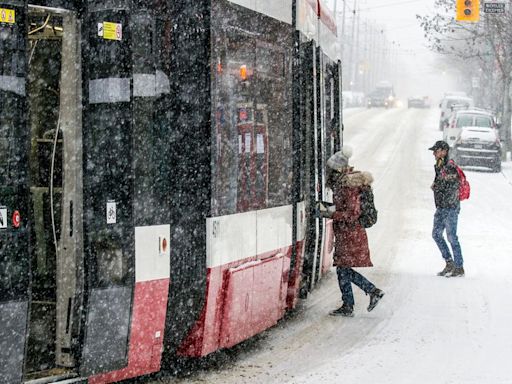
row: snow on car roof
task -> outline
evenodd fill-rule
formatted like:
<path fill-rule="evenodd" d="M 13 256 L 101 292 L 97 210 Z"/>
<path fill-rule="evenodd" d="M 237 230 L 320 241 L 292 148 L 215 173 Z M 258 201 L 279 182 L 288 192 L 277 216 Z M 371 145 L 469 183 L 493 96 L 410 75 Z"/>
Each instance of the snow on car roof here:
<path fill-rule="evenodd" d="M 472 101 L 474 100 L 470 97 L 457 95 L 451 95 L 449 96 L 445 96 L 444 99 L 451 100 L 461 100 L 468 101 Z"/>
<path fill-rule="evenodd" d="M 465 114 L 480 115 L 493 116 L 493 113 L 488 111 L 473 109 L 467 109 L 463 110 L 458 110 L 455 112 L 459 115 Z"/>

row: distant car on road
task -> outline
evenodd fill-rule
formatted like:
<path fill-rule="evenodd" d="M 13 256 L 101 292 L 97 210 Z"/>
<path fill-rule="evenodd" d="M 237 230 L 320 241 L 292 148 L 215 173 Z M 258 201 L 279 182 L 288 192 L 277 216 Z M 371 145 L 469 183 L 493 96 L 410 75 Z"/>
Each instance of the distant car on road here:
<path fill-rule="evenodd" d="M 497 130 L 493 128 L 483 127 L 462 127 L 453 147 L 453 158 L 458 165 L 466 165 L 481 166 L 489 168 L 496 172 L 501 172 L 501 145 Z"/>
<path fill-rule="evenodd" d="M 375 90 L 368 95 L 367 100 L 367 108 L 378 107 L 383 107 L 388 108 L 397 106 L 397 101 L 393 86 L 390 82 L 386 81 L 380 81 L 376 86 Z"/>
<path fill-rule="evenodd" d="M 496 129 L 497 127 L 496 121 L 493 113 L 486 110 L 476 109 L 465 109 L 461 110 L 457 110 L 453 112 L 449 120 L 445 125 L 443 131 L 443 140 L 447 142 L 451 147 L 453 145 L 463 127 L 479 127 Z"/>
<path fill-rule="evenodd" d="M 408 98 L 408 108 L 430 108 L 431 105 L 430 100 L 428 96 L 414 96 Z"/>

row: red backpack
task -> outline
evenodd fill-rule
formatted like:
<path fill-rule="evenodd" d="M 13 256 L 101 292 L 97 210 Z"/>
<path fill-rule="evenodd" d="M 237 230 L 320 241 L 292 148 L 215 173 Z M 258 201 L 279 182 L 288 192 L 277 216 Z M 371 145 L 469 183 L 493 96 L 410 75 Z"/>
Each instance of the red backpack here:
<path fill-rule="evenodd" d="M 470 185 L 466 178 L 466 177 L 462 169 L 452 160 L 448 161 L 454 165 L 456 169 L 459 176 L 459 199 L 460 201 L 464 200 L 469 199 L 470 195 Z"/>

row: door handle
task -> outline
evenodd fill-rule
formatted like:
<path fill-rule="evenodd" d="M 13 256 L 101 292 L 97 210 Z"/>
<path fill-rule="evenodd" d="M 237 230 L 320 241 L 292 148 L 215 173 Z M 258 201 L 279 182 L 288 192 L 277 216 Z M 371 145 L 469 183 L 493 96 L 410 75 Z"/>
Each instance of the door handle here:
<path fill-rule="evenodd" d="M 72 237 L 73 237 L 73 202 L 71 199 L 69 209 L 69 229 L 70 227 L 69 236 Z"/>

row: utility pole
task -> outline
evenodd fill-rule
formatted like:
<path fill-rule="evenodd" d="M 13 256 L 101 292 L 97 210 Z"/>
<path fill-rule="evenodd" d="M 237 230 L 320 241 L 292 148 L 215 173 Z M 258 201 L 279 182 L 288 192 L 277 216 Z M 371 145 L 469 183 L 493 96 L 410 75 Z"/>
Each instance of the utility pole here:
<path fill-rule="evenodd" d="M 371 45 L 370 49 L 371 57 L 370 63 L 371 67 L 371 74 L 370 83 L 368 91 L 370 91 L 375 87 L 377 75 L 376 72 L 378 67 L 377 58 L 377 49 L 378 45 L 377 42 L 378 34 L 377 36 L 377 31 L 373 25 L 371 28 Z"/>
<path fill-rule="evenodd" d="M 369 84 L 368 86 L 369 80 L 369 40 L 368 22 L 366 19 L 364 22 L 364 44 L 363 67 L 363 86 L 362 90 L 365 94 L 366 93 L 368 92 Z"/>
<path fill-rule="evenodd" d="M 359 72 L 359 61 L 360 51 L 359 47 L 360 43 L 360 8 L 354 8 L 355 16 L 355 27 L 356 25 L 355 39 L 353 67 L 353 83 L 356 89 L 360 89 Z M 356 4 L 356 0 L 354 0 L 354 4 Z"/>
<path fill-rule="evenodd" d="M 346 0 L 343 0 L 343 4 L 341 32 L 341 60 L 343 67 L 345 64 L 344 58 L 345 38 L 345 34 L 346 14 Z"/>
<path fill-rule="evenodd" d="M 386 49 L 385 44 L 384 33 L 383 29 L 379 29 L 378 33 L 377 34 L 378 40 L 377 47 L 377 64 L 376 79 L 375 83 L 377 84 L 380 80 L 381 82 L 384 72 L 384 65 L 385 65 L 384 61 L 385 51 Z"/>
<path fill-rule="evenodd" d="M 350 56 L 350 69 L 349 74 L 350 84 L 350 89 L 351 91 L 354 83 L 353 80 L 353 75 L 355 63 L 354 58 L 355 33 L 356 17 L 356 12 L 357 0 L 353 0 L 353 7 L 352 11 L 353 15 L 352 20 L 352 31 L 351 35 Z"/>

